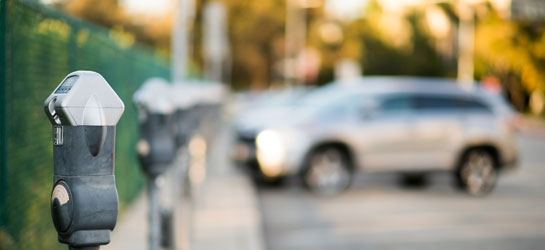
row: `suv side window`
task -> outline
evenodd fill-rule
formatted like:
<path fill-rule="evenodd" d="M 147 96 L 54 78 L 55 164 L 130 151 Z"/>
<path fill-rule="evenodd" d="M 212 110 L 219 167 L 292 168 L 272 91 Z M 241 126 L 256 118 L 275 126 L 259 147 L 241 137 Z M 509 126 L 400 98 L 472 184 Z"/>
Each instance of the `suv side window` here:
<path fill-rule="evenodd" d="M 380 103 L 379 110 L 382 112 L 402 112 L 409 111 L 413 109 L 413 103 L 412 98 L 408 95 L 399 95 L 395 96 L 389 96 L 382 99 Z"/>
<path fill-rule="evenodd" d="M 478 100 L 471 98 L 467 97 L 431 95 L 422 95 L 418 96 L 415 96 L 415 108 L 420 111 L 485 111 L 490 112 L 490 108 L 482 102 Z"/>
<path fill-rule="evenodd" d="M 463 99 L 459 101 L 460 105 L 465 109 L 463 110 L 474 111 L 478 111 L 489 112 L 491 113 L 492 111 L 490 107 L 481 101 L 474 99 Z"/>
<path fill-rule="evenodd" d="M 453 110 L 462 108 L 457 103 L 456 99 L 450 97 L 444 96 L 431 96 L 433 95 L 425 96 L 415 96 L 415 109 L 422 111 L 427 111 L 442 110 L 440 111 L 449 110 Z"/>

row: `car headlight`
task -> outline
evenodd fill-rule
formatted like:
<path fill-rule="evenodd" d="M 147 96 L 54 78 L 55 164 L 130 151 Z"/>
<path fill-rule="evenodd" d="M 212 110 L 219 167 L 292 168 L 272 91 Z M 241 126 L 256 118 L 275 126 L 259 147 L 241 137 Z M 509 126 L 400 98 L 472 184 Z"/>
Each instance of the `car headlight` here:
<path fill-rule="evenodd" d="M 282 173 L 283 168 L 283 164 L 285 160 L 286 154 L 286 145 L 285 145 L 281 134 L 275 131 L 271 130 L 264 130 L 258 134 L 256 138 L 257 152 L 257 158 L 261 169 L 264 175 L 271 177 L 276 177 Z"/>

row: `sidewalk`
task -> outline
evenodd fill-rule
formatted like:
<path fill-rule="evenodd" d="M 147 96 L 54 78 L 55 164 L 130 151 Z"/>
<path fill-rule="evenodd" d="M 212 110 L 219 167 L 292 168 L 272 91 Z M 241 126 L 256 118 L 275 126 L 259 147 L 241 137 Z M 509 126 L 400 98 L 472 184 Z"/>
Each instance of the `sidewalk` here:
<path fill-rule="evenodd" d="M 252 186 L 247 179 L 238 175 L 229 175 L 228 179 L 226 175 L 208 178 L 199 195 L 202 199 L 197 199 L 194 205 L 192 215 L 193 223 L 189 245 L 191 250 L 213 250 L 217 249 L 228 250 L 264 250 L 261 221 L 261 215 L 258 207 L 255 190 L 247 187 Z"/>
<path fill-rule="evenodd" d="M 265 250 L 261 215 L 256 191 L 250 180 L 239 171 L 235 170 L 228 157 L 228 134 L 224 132 L 214 143 L 215 147 L 211 152 L 211 160 L 207 165 L 207 176 L 204 182 L 195 188 L 193 195 L 192 229 L 190 235 L 190 250 Z"/>
<path fill-rule="evenodd" d="M 206 177 L 203 182 L 196 186 L 193 191 L 192 199 L 183 199 L 177 207 L 177 249 L 184 250 L 213 250 L 217 249 L 228 250 L 265 250 L 262 229 L 262 221 L 256 191 L 250 180 L 230 165 L 225 152 L 227 148 L 227 135 L 220 135 L 217 139 L 211 156 L 206 168 Z M 118 219 L 118 223 L 111 236 L 111 243 L 100 248 L 104 250 L 146 250 L 148 238 L 147 200 L 144 192 Z"/>

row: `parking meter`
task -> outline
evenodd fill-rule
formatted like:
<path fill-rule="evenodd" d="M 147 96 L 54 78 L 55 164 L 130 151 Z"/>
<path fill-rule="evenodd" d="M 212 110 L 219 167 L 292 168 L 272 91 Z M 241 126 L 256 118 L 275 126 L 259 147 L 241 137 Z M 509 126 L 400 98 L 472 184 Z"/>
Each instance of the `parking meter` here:
<path fill-rule="evenodd" d="M 160 78 L 152 78 L 145 82 L 142 86 L 133 96 L 133 100 L 137 107 L 139 112 L 140 128 L 140 139 L 137 145 L 137 151 L 142 169 L 148 178 L 149 212 L 149 250 L 159 250 L 162 242 L 172 249 L 173 245 L 170 240 L 164 240 L 166 235 L 170 235 L 170 231 L 165 231 L 172 222 L 171 217 L 172 210 L 161 208 L 159 196 L 160 192 L 158 182 L 158 177 L 167 171 L 175 157 L 176 153 L 176 144 L 175 140 L 176 128 L 173 115 L 175 110 L 172 101 L 170 93 L 171 90 L 169 84 L 164 80 Z"/>
<path fill-rule="evenodd" d="M 118 211 L 118 196 L 115 184 L 114 167 L 115 132 L 117 123 L 124 110 L 124 104 L 107 82 L 99 73 L 88 71 L 76 71 L 67 76 L 46 100 L 44 106 L 45 112 L 53 126 L 54 185 L 51 196 L 51 212 L 54 225 L 58 233 L 58 240 L 62 243 L 68 244 L 71 249 L 98 249 L 100 245 L 108 244 L 110 240 L 110 233 L 116 224 Z"/>
<path fill-rule="evenodd" d="M 138 155 L 143 170 L 148 176 L 155 177 L 165 172 L 175 155 L 176 145 L 175 141 L 176 129 L 173 116 L 175 110 L 171 102 L 169 95 L 170 88 L 166 82 L 159 78 L 152 78 L 145 83 L 133 96 L 133 100 L 139 110 L 140 130 L 140 139 L 137 146 Z"/>

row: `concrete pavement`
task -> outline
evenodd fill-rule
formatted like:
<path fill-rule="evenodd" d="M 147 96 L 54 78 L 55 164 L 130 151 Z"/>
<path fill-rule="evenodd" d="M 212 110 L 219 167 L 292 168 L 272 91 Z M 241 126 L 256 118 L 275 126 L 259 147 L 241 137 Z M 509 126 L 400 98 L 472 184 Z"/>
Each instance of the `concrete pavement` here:
<path fill-rule="evenodd" d="M 235 249 L 239 250 L 286 249 L 491 249 L 542 249 L 545 244 L 545 159 L 545 124 L 541 120 L 525 119 L 523 128 L 518 140 L 521 156 L 520 169 L 502 176 L 495 191 L 489 196 L 482 198 L 470 197 L 453 189 L 449 175 L 434 175 L 427 186 L 417 189 L 399 186 L 397 175 L 387 174 L 359 175 L 353 188 L 338 197 L 317 197 L 301 189 L 297 183 L 283 188 L 271 188 L 263 187 L 256 191 L 248 179 L 229 164 L 227 157 L 227 137 L 225 132 L 217 140 L 204 170 L 197 171 L 207 176 L 202 182 L 194 185 L 192 199 L 178 203 L 178 223 L 177 242 L 178 249 Z M 112 235 L 112 243 L 101 249 L 147 249 L 147 201 L 143 195 L 120 217 L 117 227 Z"/>
<path fill-rule="evenodd" d="M 501 176 L 496 188 L 489 196 L 478 198 L 469 196 L 453 188 L 451 176 L 447 174 L 432 175 L 427 186 L 412 188 L 401 186 L 397 174 L 368 174 L 363 172 L 358 175 L 353 186 L 346 192 L 336 197 L 318 197 L 310 194 L 294 183 L 280 189 L 262 188 L 259 191 L 265 227 L 266 241 L 268 250 L 371 249 L 507 249 L 543 249 L 545 244 L 545 137 L 523 133 L 517 138 L 521 155 L 520 168 Z"/>
<path fill-rule="evenodd" d="M 214 143 L 215 148 L 211 152 L 207 169 L 206 178 L 202 184 L 195 186 L 193 195 L 194 199 L 192 210 L 193 219 L 190 246 L 192 250 L 220 249 L 225 250 L 264 250 L 261 215 L 258 201 L 257 192 L 248 177 L 233 167 L 228 158 L 228 134 L 224 132 Z"/>
<path fill-rule="evenodd" d="M 177 249 L 184 250 L 213 250 L 217 249 L 228 250 L 264 250 L 261 215 L 256 191 L 250 180 L 240 172 L 233 168 L 229 162 L 227 153 L 228 133 L 222 133 L 215 140 L 208 156 L 209 162 L 198 159 L 192 163 L 193 173 L 195 179 L 190 197 L 182 199 L 177 205 L 176 224 L 176 241 Z M 116 227 L 112 234 L 111 243 L 100 248 L 106 250 L 144 250 L 148 248 L 147 243 L 148 224 L 147 217 L 147 198 L 142 194 L 120 217 Z"/>

